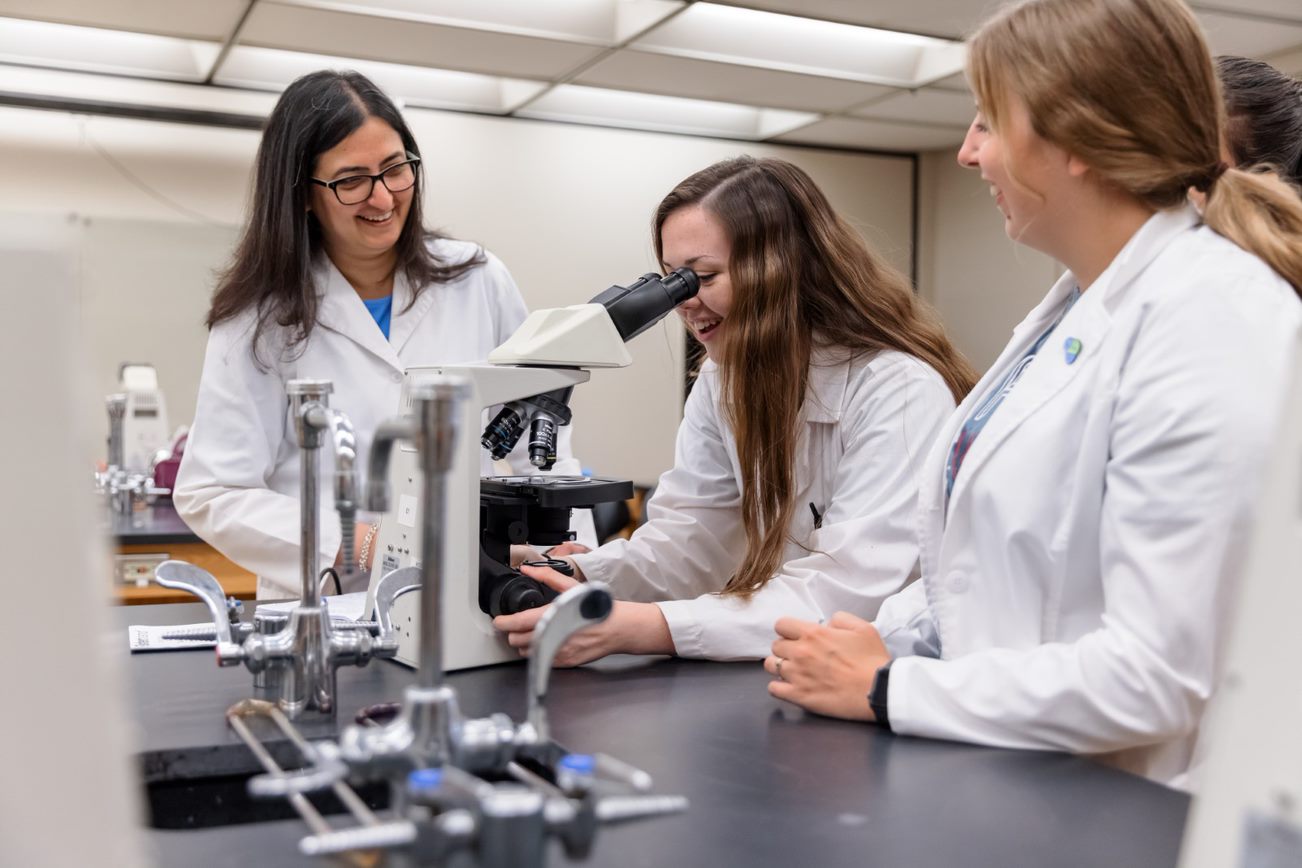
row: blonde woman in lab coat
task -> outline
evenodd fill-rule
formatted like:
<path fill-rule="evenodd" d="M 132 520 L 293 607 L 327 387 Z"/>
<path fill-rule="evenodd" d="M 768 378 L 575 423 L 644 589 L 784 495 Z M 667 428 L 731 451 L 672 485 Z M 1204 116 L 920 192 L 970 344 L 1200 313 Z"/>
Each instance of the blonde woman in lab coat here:
<path fill-rule="evenodd" d="M 677 311 L 708 357 L 687 400 L 672 469 L 662 476 L 648 507 L 648 521 L 631 537 L 570 558 L 579 576 L 608 582 L 619 600 L 606 623 L 577 635 L 557 656 L 563 666 L 618 652 L 671 654 L 712 659 L 760 659 L 768 652 L 774 618 L 785 613 L 818 619 L 845 607 L 871 613 L 915 573 L 918 553 L 912 526 L 920 461 L 939 426 L 975 378 L 904 277 L 879 259 L 831 206 L 806 172 L 785 161 L 744 157 L 718 163 L 682 181 L 661 203 L 655 217 L 653 243 L 665 270 L 688 265 L 700 275 L 701 291 Z M 494 619 L 511 643 L 526 653 L 541 609 Z M 552 571 L 524 569 L 560 591 L 574 582 Z"/>
<path fill-rule="evenodd" d="M 1269 173 L 1249 174 L 1221 163 L 1223 115 L 1213 64 L 1191 11 L 1177 0 L 1042 0 L 1009 6 L 984 25 L 970 42 L 968 70 L 980 110 L 958 157 L 988 184 L 1011 239 L 1057 258 L 1070 269 L 1017 328 L 1007 348 L 946 425 L 927 461 L 918 517 L 922 580 L 885 602 L 873 623 L 842 613 L 825 625 L 784 618 L 767 664 L 771 694 L 822 714 L 881 722 L 899 733 L 990 745 L 1087 753 L 1160 781 L 1186 786 L 1198 762 L 1193 748 L 1222 663 L 1221 652 L 1265 454 L 1285 396 L 1302 309 L 1302 206 L 1295 191 Z M 1185 199 L 1190 187 L 1207 195 L 1202 216 Z M 1142 57 L 1144 66 L 1117 88 L 1117 74 Z"/>
<path fill-rule="evenodd" d="M 257 155 L 250 218 L 229 268 L 221 276 L 207 320 L 210 332 L 193 424 L 173 497 L 180 514 L 197 534 L 258 577 L 258 597 L 299 594 L 299 449 L 287 414 L 286 381 L 303 377 L 332 380 L 331 405 L 347 413 L 357 432 L 358 466 L 364 467 L 374 427 L 397 412 L 405 367 L 482 359 L 515 330 L 527 313 L 519 292 L 503 263 L 479 247 L 426 231 L 422 219 L 422 178 L 419 147 L 394 104 L 365 77 L 354 72 L 321 71 L 300 78 L 286 89 L 269 118 Z M 329 496 L 322 498 L 321 561 L 336 564 L 342 547 Z M 378 527 L 372 520 L 358 522 L 354 552 L 367 556 L 355 590 L 364 589 Z M 578 472 L 578 465 L 568 453 L 568 429 L 562 429 L 556 472 Z M 330 473 L 332 455 L 323 449 L 322 473 Z M 529 464 L 521 452 L 512 463 Z"/>

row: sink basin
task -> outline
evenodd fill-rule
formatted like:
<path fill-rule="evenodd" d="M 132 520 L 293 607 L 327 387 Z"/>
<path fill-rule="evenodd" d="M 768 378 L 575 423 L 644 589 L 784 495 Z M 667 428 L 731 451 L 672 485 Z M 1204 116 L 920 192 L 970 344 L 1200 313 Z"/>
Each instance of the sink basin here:
<path fill-rule="evenodd" d="M 219 827 L 297 818 L 297 814 L 287 799 L 254 799 L 247 794 L 247 783 L 252 774 L 236 774 L 150 782 L 145 785 L 147 824 L 156 829 L 193 829 Z M 368 806 L 378 811 L 389 807 L 388 786 L 382 782 L 354 786 L 355 790 Z M 345 813 L 345 809 L 332 792 L 309 794 L 308 799 L 324 815 Z"/>

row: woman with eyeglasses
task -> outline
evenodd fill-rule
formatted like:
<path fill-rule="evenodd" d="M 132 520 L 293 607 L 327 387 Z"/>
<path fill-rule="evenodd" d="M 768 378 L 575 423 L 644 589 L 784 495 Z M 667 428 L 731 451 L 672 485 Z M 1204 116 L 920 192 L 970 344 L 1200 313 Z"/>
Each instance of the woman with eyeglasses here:
<path fill-rule="evenodd" d="M 221 276 L 206 320 L 210 331 L 194 421 L 174 494 L 177 510 L 194 531 L 236 563 L 258 574 L 258 596 L 294 596 L 299 588 L 299 460 L 294 428 L 287 422 L 285 384 L 296 377 L 332 380 L 331 405 L 347 413 L 356 428 L 358 460 L 363 467 L 375 425 L 397 412 L 405 367 L 480 360 L 520 325 L 527 309 L 504 264 L 480 247 L 426 230 L 422 218 L 422 181 L 419 146 L 396 107 L 370 80 L 355 72 L 318 71 L 298 79 L 285 90 L 269 118 L 257 155 L 249 219 L 229 267 Z M 322 500 L 320 557 L 324 563 L 337 563 L 342 548 L 329 497 Z M 355 545 L 364 587 L 379 525 L 359 520 Z M 568 450 L 568 429 L 562 429 L 558 473 L 579 470 Z"/>

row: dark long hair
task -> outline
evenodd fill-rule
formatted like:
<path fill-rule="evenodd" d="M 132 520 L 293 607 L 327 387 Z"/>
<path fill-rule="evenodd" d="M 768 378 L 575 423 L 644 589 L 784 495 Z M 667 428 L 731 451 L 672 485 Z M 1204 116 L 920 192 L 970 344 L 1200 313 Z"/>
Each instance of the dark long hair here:
<path fill-rule="evenodd" d="M 914 294 L 907 278 L 876 255 L 858 232 L 836 213 L 812 179 L 797 166 L 781 160 L 741 157 L 717 163 L 683 180 L 660 204 L 654 216 L 653 241 L 658 259 L 663 262 L 661 228 L 671 212 L 698 204 L 721 222 L 731 243 L 728 271 L 733 294 L 719 367 L 723 412 L 733 427 L 741 471 L 742 517 L 748 552 L 722 593 L 746 597 L 761 588 L 779 568 L 794 508 L 796 448 L 811 356 L 816 341 L 842 350 L 850 357 L 885 349 L 897 350 L 924 361 L 940 374 L 959 402 L 977 380 L 974 371 L 948 339 L 933 309 Z"/>
<path fill-rule="evenodd" d="M 285 89 L 269 117 L 258 149 L 252 186 L 250 213 L 230 266 L 221 273 L 205 323 L 210 328 L 255 307 L 258 315 L 253 344 L 258 362 L 261 339 L 271 323 L 286 329 L 290 337 L 287 350 L 302 344 L 316 325 L 319 295 L 311 274 L 324 249 L 318 219 L 308 210 L 311 194 L 309 180 L 319 156 L 342 141 L 374 115 L 397 131 L 407 152 L 419 157 L 419 147 L 396 106 L 366 77 L 354 71 L 323 70 L 300 77 Z M 450 282 L 485 261 L 482 250 L 466 261 L 451 263 L 440 262 L 426 246 L 427 239 L 445 237 L 424 229 L 422 214 L 423 172 L 418 172 L 408 215 L 396 245 L 397 267 L 405 273 L 415 298 L 428 284 Z"/>
<path fill-rule="evenodd" d="M 1215 59 L 1228 116 L 1227 141 L 1232 155 L 1237 163 L 1247 166 L 1264 164 L 1274 167 L 1281 177 L 1296 186 L 1302 186 L 1302 82 L 1260 61 L 1234 56 L 1220 56 Z"/>

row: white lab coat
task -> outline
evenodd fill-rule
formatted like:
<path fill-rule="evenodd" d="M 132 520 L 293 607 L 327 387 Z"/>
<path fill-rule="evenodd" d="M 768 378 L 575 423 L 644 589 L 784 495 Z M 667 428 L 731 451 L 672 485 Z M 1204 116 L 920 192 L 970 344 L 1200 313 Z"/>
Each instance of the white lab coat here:
<path fill-rule="evenodd" d="M 844 362 L 844 351 L 816 350 L 811 364 L 795 471 L 796 503 L 780 572 L 748 600 L 718 595 L 745 556 L 746 540 L 741 520 L 740 467 L 733 433 L 721 411 L 717 366 L 707 361 L 687 402 L 677 438 L 675 466 L 662 476 L 648 507 L 648 521 L 628 540 L 616 540 L 575 560 L 587 578 L 608 582 L 618 598 L 660 603 L 678 656 L 715 659 L 746 659 L 766 656 L 775 637 L 773 623 L 784 614 L 816 621 L 844 609 L 872 618 L 881 601 L 916 576 L 917 548 L 913 523 L 920 466 L 940 425 L 954 408 L 953 396 L 938 373 L 914 357 L 890 350 Z M 822 527 L 815 530 L 811 503 L 823 514 Z"/>
<path fill-rule="evenodd" d="M 514 332 L 526 315 L 526 307 L 508 271 L 495 256 L 486 253 L 487 262 L 452 282 L 427 288 L 407 310 L 413 292 L 401 272 L 395 275 L 390 336 L 387 341 L 356 292 L 325 256 L 317 280 L 325 285 L 316 326 L 306 343 L 287 354 L 284 330 L 273 327 L 266 334 L 262 356 L 269 369 L 260 371 L 253 357 L 252 336 L 256 317 L 253 310 L 214 326 L 209 336 L 195 415 L 173 497 L 179 513 L 194 532 L 239 565 L 258 574 L 258 598 L 297 596 L 300 589 L 300 456 L 285 394 L 286 381 L 296 378 L 323 378 L 334 383 L 329 403 L 349 416 L 357 436 L 357 467 L 364 474 L 373 432 L 380 422 L 398 414 L 403 370 L 410 366 L 479 361 Z M 334 458 L 328 447 L 321 449 L 320 566 L 334 563 L 342 541 L 329 483 Z M 464 241 L 438 240 L 431 247 L 443 261 L 458 262 L 472 257 L 478 248 Z M 561 429 L 555 473 L 578 473 L 580 469 L 569 449 L 569 426 Z M 531 472 L 523 444 L 510 458 L 520 472 Z M 585 510 L 575 516 L 583 536 L 591 538 L 591 514 Z M 491 473 L 491 462 L 485 452 L 481 473 Z"/>
<path fill-rule="evenodd" d="M 1005 351 L 944 428 L 928 460 L 918 516 L 923 579 L 883 605 L 876 625 L 896 656 L 890 675 L 888 707 L 892 728 L 899 733 L 1001 746 L 1104 754 L 1111 763 L 1177 786 L 1184 785 L 1197 730 L 1222 661 L 1220 655 L 1264 456 L 1284 400 L 1292 346 L 1302 313 L 1293 289 L 1261 261 L 1200 224 L 1192 207 L 1152 216 L 1068 313 L 969 449 L 946 509 L 943 475 L 948 450 L 972 408 L 1053 321 L 1076 282 L 1068 272 L 1018 327 Z M 1070 337 L 1082 345 L 1073 364 L 1063 349 Z"/>

